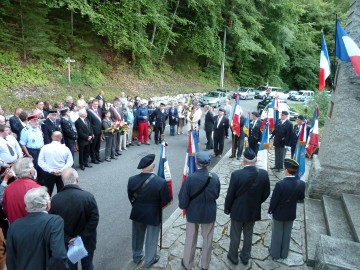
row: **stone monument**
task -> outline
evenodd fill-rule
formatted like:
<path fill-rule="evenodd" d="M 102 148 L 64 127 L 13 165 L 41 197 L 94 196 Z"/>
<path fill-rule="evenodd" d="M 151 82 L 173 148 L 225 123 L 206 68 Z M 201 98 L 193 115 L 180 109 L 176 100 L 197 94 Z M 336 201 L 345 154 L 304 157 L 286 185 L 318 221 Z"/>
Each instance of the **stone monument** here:
<path fill-rule="evenodd" d="M 339 61 L 335 92 L 332 95 L 327 119 L 322 136 L 320 149 L 318 156 L 314 155 L 308 181 L 308 197 L 319 199 L 324 195 L 340 198 L 342 193 L 356 194 L 360 195 L 360 77 L 356 77 L 353 67 L 351 62 L 345 62 Z M 360 46 L 360 0 L 354 0 L 351 4 L 346 27 L 343 26 L 350 37 Z"/>

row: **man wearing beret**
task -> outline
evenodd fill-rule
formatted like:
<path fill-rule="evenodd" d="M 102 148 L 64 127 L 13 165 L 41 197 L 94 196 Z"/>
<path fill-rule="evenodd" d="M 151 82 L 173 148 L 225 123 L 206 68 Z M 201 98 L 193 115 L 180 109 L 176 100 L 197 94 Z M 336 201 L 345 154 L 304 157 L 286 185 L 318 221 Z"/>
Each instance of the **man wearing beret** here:
<path fill-rule="evenodd" d="M 295 177 L 299 166 L 298 162 L 292 159 L 284 159 L 285 173 L 284 171 L 285 177 L 283 180 L 277 182 L 273 191 L 268 212 L 273 217 L 270 251 L 270 256 L 274 259 L 283 259 L 287 258 L 289 249 L 292 228 L 296 215 L 297 202 L 304 199 L 305 195 L 305 183 Z"/>
<path fill-rule="evenodd" d="M 161 142 L 161 134 L 163 134 L 165 129 L 165 123 L 168 116 L 165 110 L 165 105 L 164 103 L 160 103 L 160 106 L 156 109 L 155 109 L 151 115 L 151 120 L 154 127 L 154 135 L 155 143 L 158 144 Z"/>
<path fill-rule="evenodd" d="M 192 269 L 194 262 L 195 252 L 199 226 L 201 226 L 201 233 L 203 238 L 203 242 L 201 256 L 201 269 L 208 269 L 210 264 L 212 248 L 212 244 L 214 229 L 214 223 L 216 219 L 216 214 L 217 206 L 216 201 L 219 196 L 220 190 L 220 184 L 219 177 L 214 173 L 209 173 L 207 167 L 210 163 L 211 159 L 209 153 L 201 151 L 196 154 L 196 159 L 198 170 L 186 178 L 182 186 L 178 196 L 179 200 L 179 207 L 182 209 L 186 209 L 186 216 L 187 220 L 186 227 L 186 236 L 184 248 L 184 255 L 182 260 L 182 264 L 185 269 Z"/>
<path fill-rule="evenodd" d="M 50 144 L 52 141 L 52 136 L 53 132 L 58 131 L 62 132 L 61 131 L 61 126 L 55 122 L 58 114 L 57 115 L 57 110 L 49 110 L 48 118 L 46 119 L 42 125 L 42 129 L 44 140 L 44 144 Z"/>
<path fill-rule="evenodd" d="M 250 148 L 257 154 L 259 147 L 259 143 L 261 140 L 261 138 L 262 134 L 260 129 L 261 125 L 261 121 L 259 113 L 255 111 L 256 112 L 252 112 L 252 120 L 250 124 L 249 131 L 249 136 L 248 140 L 249 144 L 249 148 Z"/>
<path fill-rule="evenodd" d="M 137 168 L 143 170 L 140 174 L 130 177 L 128 183 L 128 195 L 132 208 L 130 218 L 132 221 L 132 245 L 133 259 L 134 263 L 139 264 L 143 259 L 143 249 L 145 234 L 146 232 L 145 255 L 144 266 L 148 268 L 159 261 L 160 257 L 157 254 L 157 245 L 159 237 L 161 218 L 162 220 L 162 206 L 170 202 L 172 198 L 167 187 L 166 180 L 158 176 L 153 173 L 155 166 L 154 160 L 155 156 L 153 153 L 142 158 L 139 163 Z"/>
<path fill-rule="evenodd" d="M 275 148 L 275 166 L 270 169 L 278 170 L 276 171 L 279 172 L 284 169 L 283 168 L 284 159 L 286 154 L 286 150 L 290 150 L 291 140 L 292 135 L 293 125 L 289 120 L 288 118 L 289 112 L 287 111 L 282 111 L 281 115 L 281 119 L 278 119 L 276 123 L 275 128 L 272 134 L 271 138 L 276 137 L 274 138 L 274 142 L 273 144 Z"/>
<path fill-rule="evenodd" d="M 261 220 L 261 205 L 268 197 L 270 193 L 270 182 L 268 174 L 266 170 L 260 169 L 255 166 L 257 160 L 256 153 L 250 148 L 246 148 L 243 157 L 243 162 L 244 168 L 240 170 L 234 171 L 231 175 L 229 186 L 225 200 L 224 210 L 225 214 L 230 214 L 231 222 L 229 251 L 227 257 L 233 264 L 237 265 L 239 257 L 241 261 L 246 266 L 251 256 L 253 229 L 256 221 Z M 243 234 L 243 246 L 239 256 L 238 251 L 242 232 Z"/>
<path fill-rule="evenodd" d="M 215 117 L 214 122 L 214 131 L 213 135 L 214 145 L 214 153 L 215 157 L 221 157 L 223 150 L 224 146 L 225 134 L 226 131 L 229 127 L 229 119 L 225 116 L 224 115 L 224 109 L 220 108 L 218 111 L 218 116 Z"/>
<path fill-rule="evenodd" d="M 299 115 L 298 119 L 297 120 L 297 124 L 294 126 L 292 134 L 291 143 L 291 158 L 293 158 L 295 153 L 296 148 L 298 141 L 299 136 L 301 131 L 302 124 L 304 123 L 305 119 L 305 118 L 303 115 Z M 308 136 L 311 127 L 306 125 L 306 141 Z"/>

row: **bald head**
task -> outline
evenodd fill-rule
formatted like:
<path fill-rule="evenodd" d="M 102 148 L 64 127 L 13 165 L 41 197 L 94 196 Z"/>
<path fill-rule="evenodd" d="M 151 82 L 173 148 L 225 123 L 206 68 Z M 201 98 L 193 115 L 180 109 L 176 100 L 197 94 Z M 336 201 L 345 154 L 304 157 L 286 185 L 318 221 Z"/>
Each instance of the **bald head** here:
<path fill-rule="evenodd" d="M 52 140 L 55 141 L 61 142 L 62 138 L 62 133 L 59 131 L 54 131 L 52 135 Z"/>
<path fill-rule="evenodd" d="M 62 171 L 62 175 L 61 175 L 64 185 L 77 184 L 78 184 L 79 180 L 78 174 L 76 170 L 72 168 L 67 168 Z"/>

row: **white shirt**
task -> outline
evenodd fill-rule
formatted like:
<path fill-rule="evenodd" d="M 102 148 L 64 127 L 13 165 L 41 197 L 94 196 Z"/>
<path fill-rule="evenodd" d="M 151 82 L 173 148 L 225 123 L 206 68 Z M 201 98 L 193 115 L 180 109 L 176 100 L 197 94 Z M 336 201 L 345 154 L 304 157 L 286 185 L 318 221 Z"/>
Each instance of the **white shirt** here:
<path fill-rule="evenodd" d="M 12 163 L 18 159 L 16 158 L 18 158 L 15 150 L 10 143 L 6 141 L 2 136 L 0 139 L 0 160 L 3 161 L 1 165 L 4 166 L 7 163 Z M 14 152 L 14 153 L 12 156 L 8 147 L 8 146 L 12 148 Z M 5 164 L 3 164 L 4 162 Z"/>
<path fill-rule="evenodd" d="M 23 157 L 23 153 L 21 148 L 18 142 L 14 136 L 10 135 L 6 136 L 6 138 L 7 141 L 12 147 L 15 151 L 17 155 L 18 158 Z"/>
<path fill-rule="evenodd" d="M 218 128 L 223 117 L 223 116 L 219 117 L 218 116 L 217 127 Z"/>
<path fill-rule="evenodd" d="M 45 145 L 41 148 L 38 160 L 38 165 L 45 171 L 49 173 L 56 171 L 61 171 L 66 168 L 70 168 L 73 164 L 73 158 L 69 148 L 57 141 L 53 141 L 49 144 Z"/>

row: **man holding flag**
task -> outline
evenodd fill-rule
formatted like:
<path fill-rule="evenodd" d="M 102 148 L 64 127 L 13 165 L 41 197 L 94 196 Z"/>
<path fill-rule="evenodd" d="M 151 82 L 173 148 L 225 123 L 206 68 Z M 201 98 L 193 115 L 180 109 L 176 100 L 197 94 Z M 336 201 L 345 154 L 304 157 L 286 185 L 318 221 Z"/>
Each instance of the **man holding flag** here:
<path fill-rule="evenodd" d="M 243 111 L 240 105 L 240 99 L 238 94 L 236 97 L 236 103 L 234 109 L 231 127 L 233 132 L 232 137 L 232 154 L 229 158 L 235 158 L 235 156 L 237 156 L 237 160 L 240 160 L 243 150 L 245 135 L 244 130 L 243 130 L 246 120 L 246 119 L 243 115 Z M 237 149 L 237 154 L 236 152 Z"/>
<path fill-rule="evenodd" d="M 249 127 L 249 136 L 248 138 L 249 146 L 256 154 L 258 153 L 259 145 L 262 135 L 261 137 L 261 132 L 260 127 L 261 129 L 261 121 L 260 116 L 258 112 L 254 111 L 253 113 L 252 111 L 252 120 Z"/>

